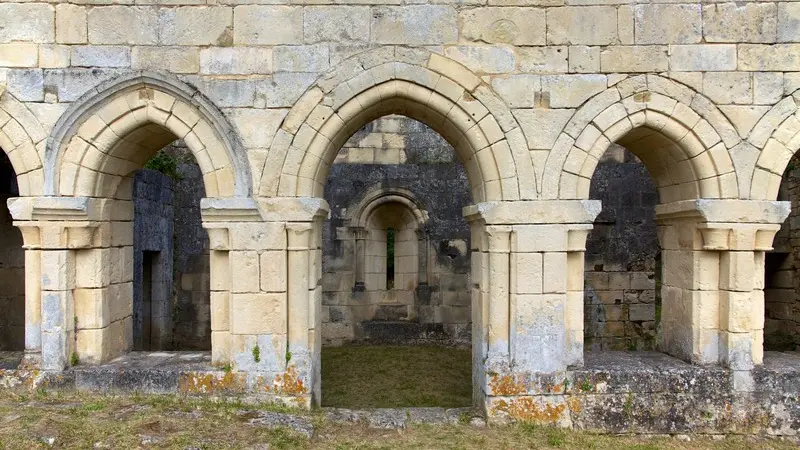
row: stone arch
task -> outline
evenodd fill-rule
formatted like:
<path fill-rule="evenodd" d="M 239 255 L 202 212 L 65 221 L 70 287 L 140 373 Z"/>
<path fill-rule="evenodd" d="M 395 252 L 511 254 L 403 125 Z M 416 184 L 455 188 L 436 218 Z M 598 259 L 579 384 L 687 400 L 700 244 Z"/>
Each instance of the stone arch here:
<path fill-rule="evenodd" d="M 382 116 L 390 114 L 402 114 L 426 124 L 443 137 L 453 146 L 466 168 L 472 187 L 474 201 L 533 199 L 537 196 L 532 164 L 520 127 L 506 106 L 477 76 L 461 65 L 440 55 L 418 50 L 411 56 L 401 53 L 401 49 L 381 48 L 345 61 L 339 67 L 323 77 L 301 97 L 284 120 L 275 138 L 265 165 L 259 192 L 265 196 L 321 196 L 328 169 L 340 147 L 362 125 Z"/>
<path fill-rule="evenodd" d="M 245 153 L 232 127 L 217 108 L 197 90 L 175 79 L 158 74 L 143 72 L 109 81 L 91 90 L 75 103 L 62 115 L 51 134 L 45 153 L 45 195 L 113 197 L 123 178 L 141 167 L 156 150 L 177 139 L 183 139 L 195 157 L 202 171 L 207 197 L 245 197 L 250 195 L 252 183 Z"/>
<path fill-rule="evenodd" d="M 421 204 L 410 190 L 399 188 L 379 188 L 371 191 L 361 200 L 350 217 L 350 226 L 365 228 L 371 216 L 377 208 L 385 204 L 392 203 L 398 203 L 403 205 L 409 209 L 415 217 L 418 229 L 422 229 L 426 226 L 428 219 L 428 212 L 421 208 Z"/>
<path fill-rule="evenodd" d="M 751 183 L 746 193 L 753 199 L 772 200 L 777 198 L 783 175 L 792 157 L 800 148 L 800 89 L 791 95 L 784 98 L 765 114 L 756 125 L 747 140 L 760 151 L 753 170 Z"/>
<path fill-rule="evenodd" d="M 625 146 L 641 159 L 657 184 L 662 203 L 695 198 L 738 198 L 737 178 L 728 148 L 740 142 L 733 127 L 709 101 L 687 87 L 658 76 L 644 75 L 624 80 L 586 102 L 575 114 L 557 140 L 547 160 L 544 176 L 543 193 L 544 198 L 588 199 L 590 180 L 599 159 L 611 143 L 616 142 Z"/>
<path fill-rule="evenodd" d="M 4 86 L 0 86 L 0 146 L 7 155 L 16 174 L 20 196 L 29 196 L 40 195 L 44 184 L 42 160 L 37 149 L 45 140 L 47 136 L 42 126 L 33 114 L 20 102 L 5 90 Z"/>

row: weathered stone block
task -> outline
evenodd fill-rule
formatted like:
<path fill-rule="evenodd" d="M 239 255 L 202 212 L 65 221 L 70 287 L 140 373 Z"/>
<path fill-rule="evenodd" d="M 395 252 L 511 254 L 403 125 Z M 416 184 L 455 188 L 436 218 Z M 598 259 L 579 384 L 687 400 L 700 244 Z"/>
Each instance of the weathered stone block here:
<path fill-rule="evenodd" d="M 130 49 L 128 47 L 116 46 L 73 46 L 71 49 L 71 65 L 79 67 L 127 67 L 131 65 Z"/>
<path fill-rule="evenodd" d="M 548 44 L 565 45 L 583 44 L 588 45 L 610 45 L 617 39 L 617 12 L 615 8 L 607 6 L 583 6 L 581 7 L 573 7 L 553 8 L 547 10 L 547 36 Z"/>
<path fill-rule="evenodd" d="M 719 45 L 675 45 L 671 47 L 670 60 L 670 69 L 676 71 L 723 71 L 736 70 L 737 61 L 736 46 L 732 45 L 721 44 Z"/>
<path fill-rule="evenodd" d="M 731 3 L 711 4 L 703 6 L 703 34 L 706 42 L 775 42 L 776 38 L 777 9 L 774 3 L 749 3 Z"/>
<path fill-rule="evenodd" d="M 667 48 L 663 46 L 635 46 L 621 47 L 607 47 L 607 49 L 601 52 L 601 72 L 656 72 L 668 70 L 668 57 Z"/>
<path fill-rule="evenodd" d="M 259 280 L 260 280 L 259 257 L 258 253 L 254 251 L 231 251 L 230 256 L 231 272 L 236 277 L 231 284 L 231 292 L 236 293 L 256 293 L 260 291 Z"/>
<path fill-rule="evenodd" d="M 39 67 L 44 69 L 47 68 L 62 68 L 69 67 L 70 63 L 70 46 L 62 45 L 49 45 L 43 44 L 39 46 Z"/>
<path fill-rule="evenodd" d="M 177 8 L 163 8 L 159 10 L 159 22 L 158 35 L 160 43 L 166 45 L 215 45 L 224 46 L 233 44 L 233 38 L 231 29 L 233 18 L 233 9 L 229 7 L 179 7 Z"/>
<path fill-rule="evenodd" d="M 200 72 L 204 74 L 239 74 L 243 75 L 260 74 L 267 74 L 272 72 L 273 56 L 272 50 L 267 48 L 243 47 L 230 47 L 226 48 L 212 47 L 200 51 Z"/>
<path fill-rule="evenodd" d="M 88 14 L 88 37 L 90 43 L 97 44 L 158 45 L 159 16 L 156 9 L 148 7 L 110 6 L 92 8 Z"/>
<path fill-rule="evenodd" d="M 303 42 L 303 11 L 302 7 L 245 5 L 234 8 L 234 44 L 239 45 L 263 45 L 286 44 L 299 44 Z"/>
<path fill-rule="evenodd" d="M 14 69 L 8 71 L 6 77 L 6 83 L 9 92 L 14 95 L 17 100 L 26 101 L 40 102 L 44 100 L 44 79 L 42 70 L 36 69 Z"/>
<path fill-rule="evenodd" d="M 267 251 L 260 254 L 260 268 L 261 291 L 266 292 L 285 292 L 287 288 L 287 264 L 286 253 L 283 251 Z"/>
<path fill-rule="evenodd" d="M 369 40 L 371 15 L 369 6 L 309 6 L 304 9 L 303 26 L 304 43 L 333 42 L 365 42 Z"/>
<path fill-rule="evenodd" d="M 64 44 L 83 44 L 87 42 L 88 35 L 87 30 L 87 13 L 85 7 L 71 4 L 60 4 L 56 6 L 56 42 Z"/>
<path fill-rule="evenodd" d="M 550 107 L 555 108 L 572 108 L 580 106 L 591 97 L 601 92 L 607 88 L 607 79 L 605 75 L 591 74 L 584 75 L 552 75 L 542 76 L 541 80 L 543 93 L 549 93 L 550 101 Z"/>
<path fill-rule="evenodd" d="M 276 72 L 321 72 L 327 70 L 329 66 L 329 53 L 327 44 L 318 44 L 314 45 L 288 46 L 281 46 L 274 49 L 275 61 L 274 68 Z"/>
<path fill-rule="evenodd" d="M 702 38 L 701 5 L 664 5 L 635 5 L 635 44 L 691 44 L 700 42 Z"/>
<path fill-rule="evenodd" d="M 11 44 L 0 44 L 0 66 L 9 67 L 33 67 L 37 66 L 38 60 L 38 56 L 37 45 L 28 43 L 15 43 Z"/>
<path fill-rule="evenodd" d="M 456 43 L 458 35 L 458 21 L 455 9 L 451 6 L 437 5 L 411 5 L 399 7 L 376 7 L 372 10 L 371 33 L 371 41 L 380 44 L 427 45 L 435 45 Z"/>
<path fill-rule="evenodd" d="M 515 68 L 515 58 L 514 54 L 510 49 L 499 47 L 473 46 L 455 46 L 453 47 L 448 47 L 445 51 L 446 56 L 459 62 L 478 74 L 483 73 L 505 73 L 512 72 Z"/>
<path fill-rule="evenodd" d="M 568 71 L 568 52 L 567 47 L 555 46 L 549 46 L 547 47 L 522 47 L 517 49 L 518 64 L 520 72 L 539 73 L 564 73 Z"/>
<path fill-rule="evenodd" d="M 745 71 L 800 71 L 800 44 L 780 44 L 770 45 L 742 44 L 738 46 L 738 69 Z"/>
<path fill-rule="evenodd" d="M 529 149 L 551 149 L 568 120 L 572 117 L 574 110 L 570 109 L 538 109 L 519 109 L 512 111 L 515 117 L 522 127 Z"/>
<path fill-rule="evenodd" d="M 600 71 L 600 47 L 575 46 L 569 46 L 569 72 L 578 73 L 594 73 Z"/>
<path fill-rule="evenodd" d="M 52 5 L 39 3 L 9 3 L 0 4 L 0 42 L 25 41 L 37 43 L 49 43 L 54 42 L 55 34 L 55 12 Z"/>
<path fill-rule="evenodd" d="M 285 293 L 270 293 L 268 294 L 233 294 L 231 298 L 231 334 L 286 334 L 287 305 Z"/>
<path fill-rule="evenodd" d="M 713 101 L 718 104 L 751 104 L 753 97 L 751 75 L 747 73 L 709 72 L 704 75 L 703 86 L 703 94 L 707 96 Z"/>
<path fill-rule="evenodd" d="M 800 42 L 800 4 L 789 2 L 778 3 L 777 18 L 777 42 Z"/>
<path fill-rule="evenodd" d="M 518 45 L 544 45 L 546 41 L 545 11 L 541 9 L 523 8 L 488 8 L 484 7 L 463 11 L 458 15 L 462 25 L 461 32 L 461 38 L 471 41 Z"/>
<path fill-rule="evenodd" d="M 173 73 L 197 73 L 200 69 L 200 52 L 198 48 L 185 46 L 177 47 L 163 47 L 143 46 L 133 48 L 131 54 L 131 65 L 133 69 L 156 70 L 161 70 L 165 69 Z"/>

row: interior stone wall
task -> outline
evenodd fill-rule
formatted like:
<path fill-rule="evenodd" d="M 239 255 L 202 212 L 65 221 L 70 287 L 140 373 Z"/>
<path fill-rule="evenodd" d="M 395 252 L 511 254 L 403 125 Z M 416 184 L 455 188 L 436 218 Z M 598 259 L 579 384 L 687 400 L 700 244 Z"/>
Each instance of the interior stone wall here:
<path fill-rule="evenodd" d="M 325 191 L 325 198 L 331 206 L 331 215 L 323 227 L 323 269 L 322 334 L 325 345 L 336 345 L 351 341 L 412 342 L 445 341 L 451 343 L 469 343 L 471 325 L 469 280 L 470 240 L 469 230 L 461 209 L 471 203 L 467 175 L 450 145 L 440 136 L 422 123 L 400 116 L 388 116 L 372 122 L 359 129 L 344 145 L 331 169 Z M 393 188 L 408 189 L 419 202 L 418 207 L 428 212 L 429 258 L 429 291 L 420 292 L 411 267 L 416 267 L 417 242 L 412 229 L 403 229 L 395 248 L 401 252 L 396 255 L 395 289 L 385 289 L 385 262 L 367 259 L 366 274 L 375 278 L 363 292 L 354 292 L 355 276 L 355 241 L 348 222 L 349 214 L 368 193 Z M 385 245 L 385 230 L 372 230 L 374 246 Z M 373 251 L 373 258 L 385 258 L 385 252 Z"/>
<path fill-rule="evenodd" d="M 14 172 L 4 152 L 0 152 L 0 201 L 3 205 L 0 209 L 0 271 L 0 335 L 0 350 L 23 350 L 25 334 L 25 259 L 22 236 L 19 230 L 13 226 L 9 210 L 5 206 L 8 198 L 19 196 Z"/>
<path fill-rule="evenodd" d="M 658 193 L 646 168 L 635 155 L 618 145 L 612 145 L 601 159 L 591 181 L 590 198 L 602 201 L 602 211 L 597 217 L 587 240 L 585 262 L 584 317 L 585 343 L 587 350 L 654 350 L 659 303 L 657 296 L 657 265 L 660 251 L 655 220 L 655 207 L 658 202 Z"/>
<path fill-rule="evenodd" d="M 797 263 L 800 259 L 800 207 L 800 160 L 795 156 L 789 164 L 780 187 L 778 199 L 792 202 L 792 210 L 774 239 L 773 250 L 766 254 L 764 288 L 765 303 L 764 344 L 765 350 L 791 350 L 800 345 L 800 277 L 797 272 L 799 268 Z"/>
<path fill-rule="evenodd" d="M 153 287 L 154 297 L 157 291 L 160 299 L 168 299 L 156 314 L 164 328 L 163 337 L 152 349 L 193 350 L 207 350 L 211 348 L 209 252 L 207 232 L 202 228 L 200 213 L 200 201 L 205 195 L 201 171 L 197 163 L 182 141 L 177 141 L 163 150 L 176 163 L 176 173 L 171 177 L 153 170 L 144 169 L 137 172 L 134 187 L 135 220 L 134 239 L 135 252 L 134 271 L 134 348 L 139 348 L 142 319 L 135 314 L 142 309 L 144 252 L 159 252 L 152 278 L 158 285 Z"/>
<path fill-rule="evenodd" d="M 143 169 L 135 172 L 133 189 L 134 209 L 133 338 L 133 350 L 168 350 L 172 347 L 173 247 L 173 216 L 174 212 L 172 179 L 156 170 Z"/>

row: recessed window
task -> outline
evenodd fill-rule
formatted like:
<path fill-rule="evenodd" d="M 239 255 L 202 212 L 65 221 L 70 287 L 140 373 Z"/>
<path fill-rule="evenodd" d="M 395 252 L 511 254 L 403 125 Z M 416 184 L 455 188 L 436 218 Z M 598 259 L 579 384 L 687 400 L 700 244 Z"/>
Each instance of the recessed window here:
<path fill-rule="evenodd" d="M 394 289 L 394 279 L 395 269 L 394 265 L 395 245 L 395 230 L 391 227 L 387 229 L 386 241 L 387 245 L 386 252 L 386 289 L 390 290 Z"/>

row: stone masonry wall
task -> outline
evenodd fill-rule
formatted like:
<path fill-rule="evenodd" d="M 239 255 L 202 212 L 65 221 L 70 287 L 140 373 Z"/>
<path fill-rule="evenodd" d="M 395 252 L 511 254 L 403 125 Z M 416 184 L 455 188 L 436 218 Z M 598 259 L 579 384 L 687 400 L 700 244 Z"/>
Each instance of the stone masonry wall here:
<path fill-rule="evenodd" d="M 660 249 L 656 233 L 655 206 L 658 202 L 658 193 L 646 168 L 635 156 L 620 146 L 614 144 L 603 156 L 592 178 L 590 198 L 602 201 L 602 211 L 597 217 L 587 240 L 585 261 L 584 314 L 585 345 L 587 350 L 653 350 L 655 343 L 657 313 L 656 276 Z"/>
<path fill-rule="evenodd" d="M 773 244 L 774 250 L 766 254 L 765 265 L 765 311 L 764 344 L 766 350 L 791 350 L 800 345 L 800 279 L 799 268 L 796 261 L 800 261 L 800 211 L 800 159 L 794 156 L 785 172 L 779 193 L 779 200 L 792 201 L 792 211 L 777 234 Z"/>
<path fill-rule="evenodd" d="M 167 350 L 172 348 L 173 322 L 172 312 L 173 284 L 173 215 L 174 208 L 172 180 L 168 176 L 153 170 L 144 169 L 136 172 L 133 186 L 134 209 L 133 324 L 133 350 Z"/>
<path fill-rule="evenodd" d="M 200 219 L 200 200 L 204 195 L 201 172 L 195 160 L 182 142 L 178 141 L 163 150 L 176 162 L 176 179 L 151 170 L 137 171 L 134 193 L 136 217 L 134 236 L 135 247 L 134 311 L 141 311 L 143 251 L 159 251 L 158 258 L 154 265 L 153 280 L 161 282 L 160 295 L 152 298 L 166 299 L 166 310 L 162 310 L 163 326 L 168 327 L 163 342 L 149 347 L 155 350 L 209 350 L 211 343 L 208 238 Z M 135 345 L 140 341 L 134 331 Z M 135 322 L 136 326 L 141 327 L 140 320 Z"/>
<path fill-rule="evenodd" d="M 323 339 L 326 344 L 337 344 L 357 340 L 392 342 L 446 341 L 468 343 L 470 338 L 469 247 L 469 230 L 460 210 L 470 203 L 469 184 L 464 170 L 450 145 L 434 131 L 419 122 L 400 116 L 388 116 L 365 125 L 350 138 L 339 153 L 329 175 L 324 196 L 331 206 L 331 216 L 323 227 Z M 372 289 L 382 283 L 368 283 L 366 292 L 352 292 L 355 281 L 355 242 L 347 224 L 348 216 L 365 196 L 379 189 L 406 188 L 419 200 L 419 208 L 428 212 L 430 292 L 421 294 L 406 283 L 398 283 L 393 290 Z M 415 239 L 404 243 L 416 257 L 418 243 Z M 374 263 L 368 262 L 367 273 Z"/>

